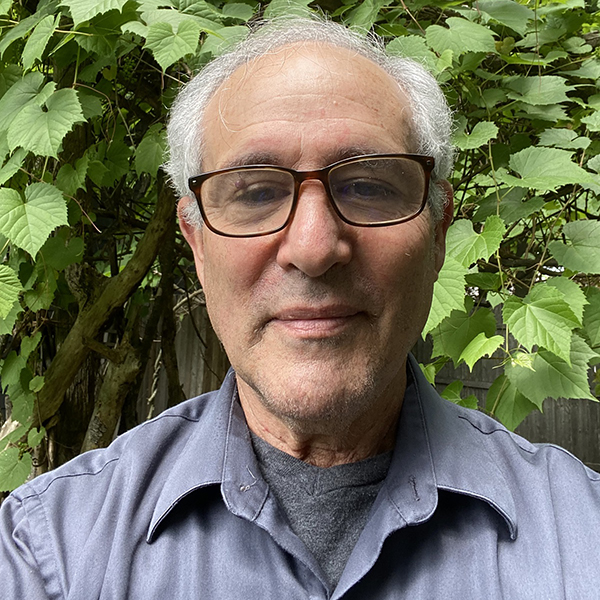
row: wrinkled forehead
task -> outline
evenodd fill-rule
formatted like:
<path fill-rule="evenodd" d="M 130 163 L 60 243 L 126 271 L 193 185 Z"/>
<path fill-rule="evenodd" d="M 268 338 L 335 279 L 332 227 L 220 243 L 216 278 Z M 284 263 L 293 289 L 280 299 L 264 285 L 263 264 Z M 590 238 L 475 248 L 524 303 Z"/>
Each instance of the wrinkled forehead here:
<path fill-rule="evenodd" d="M 368 121 L 380 121 L 383 127 L 395 127 L 405 146 L 412 146 L 412 114 L 409 100 L 396 81 L 378 65 L 352 50 L 315 42 L 303 42 L 278 48 L 240 67 L 217 90 L 207 107 L 204 124 L 205 138 L 205 149 L 210 155 L 211 143 L 229 133 L 234 133 L 260 126 L 276 118 L 304 125 L 317 120 L 323 121 L 335 119 L 338 115 L 355 122 L 357 128 Z"/>

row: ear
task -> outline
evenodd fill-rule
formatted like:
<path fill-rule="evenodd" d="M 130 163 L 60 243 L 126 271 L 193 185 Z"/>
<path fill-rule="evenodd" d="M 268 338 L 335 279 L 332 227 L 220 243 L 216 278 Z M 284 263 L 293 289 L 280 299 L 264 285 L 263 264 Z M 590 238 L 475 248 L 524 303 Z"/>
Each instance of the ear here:
<path fill-rule="evenodd" d="M 435 262 L 436 273 L 440 271 L 444 263 L 446 246 L 445 244 L 447 231 L 453 219 L 453 213 L 454 209 L 453 200 L 453 191 L 449 182 L 445 180 L 437 183 L 442 189 L 444 193 L 445 199 L 442 218 L 435 226 L 435 251 L 436 255 Z"/>
<path fill-rule="evenodd" d="M 186 217 L 186 211 L 191 203 L 195 203 L 195 200 L 187 196 L 181 198 L 178 204 L 178 217 L 181 230 L 185 238 L 192 250 L 194 256 L 194 260 L 198 277 L 202 286 L 204 285 L 204 228 L 192 225 Z"/>

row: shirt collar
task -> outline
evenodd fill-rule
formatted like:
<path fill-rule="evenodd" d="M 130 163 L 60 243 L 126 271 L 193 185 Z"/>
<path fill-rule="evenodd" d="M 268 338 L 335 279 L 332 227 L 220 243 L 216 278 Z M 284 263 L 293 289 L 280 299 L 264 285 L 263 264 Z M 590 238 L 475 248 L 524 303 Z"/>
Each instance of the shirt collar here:
<path fill-rule="evenodd" d="M 442 399 L 427 381 L 414 358 L 409 356 L 407 368 L 409 377 L 399 424 L 396 446 L 388 478 L 390 498 L 407 524 L 417 524 L 428 520 L 436 509 L 439 489 L 473 497 L 485 502 L 498 512 L 507 526 L 511 539 L 515 539 L 517 534 L 517 523 L 515 503 L 506 478 L 488 449 L 485 438 L 470 417 L 472 412 Z"/>
<path fill-rule="evenodd" d="M 471 424 L 468 411 L 440 398 L 424 377 L 415 359 L 409 355 L 408 365 L 409 381 L 405 395 L 394 454 L 384 489 L 403 520 L 411 526 L 429 520 L 437 506 L 439 489 L 474 497 L 487 503 L 500 514 L 507 526 L 512 539 L 516 538 L 517 529 L 515 504 L 506 479 L 486 447 L 480 431 Z M 180 501 L 194 491 L 210 485 L 220 485 L 225 502 L 232 513 L 253 520 L 258 516 L 268 493 L 268 486 L 261 477 L 242 410 L 238 402 L 234 371 L 230 369 L 221 388 L 205 401 L 205 414 L 176 462 L 159 495 L 148 530 L 147 541 L 153 540 L 162 521 Z"/>

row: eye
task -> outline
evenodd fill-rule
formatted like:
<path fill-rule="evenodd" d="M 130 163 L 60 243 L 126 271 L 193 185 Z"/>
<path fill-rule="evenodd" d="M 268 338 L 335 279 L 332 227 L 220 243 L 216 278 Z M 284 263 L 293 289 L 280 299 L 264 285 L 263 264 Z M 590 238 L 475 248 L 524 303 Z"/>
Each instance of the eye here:
<path fill-rule="evenodd" d="M 342 200 L 360 199 L 361 200 L 379 200 L 398 196 L 398 190 L 387 182 L 380 180 L 368 178 L 369 179 L 355 179 L 337 182 L 334 188 L 334 194 Z"/>
<path fill-rule="evenodd" d="M 250 206 L 263 206 L 269 204 L 277 203 L 287 199 L 290 194 L 289 187 L 277 182 L 262 182 L 258 183 L 253 183 L 249 185 L 236 185 L 236 190 L 230 198 L 230 202 L 238 203 Z"/>

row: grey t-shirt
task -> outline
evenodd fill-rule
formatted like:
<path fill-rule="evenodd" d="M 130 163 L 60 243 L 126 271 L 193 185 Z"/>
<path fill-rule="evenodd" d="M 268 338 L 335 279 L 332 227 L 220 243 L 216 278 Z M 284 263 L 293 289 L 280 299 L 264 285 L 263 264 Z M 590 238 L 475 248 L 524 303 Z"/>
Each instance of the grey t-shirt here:
<path fill-rule="evenodd" d="M 333 590 L 336 587 L 349 557 L 367 521 L 371 508 L 387 474 L 391 459 L 391 452 L 378 455 L 362 461 L 325 468 L 317 467 L 304 462 L 275 448 L 252 433 L 252 441 L 263 476 L 286 515 L 293 530 L 313 554 L 326 574 Z"/>

